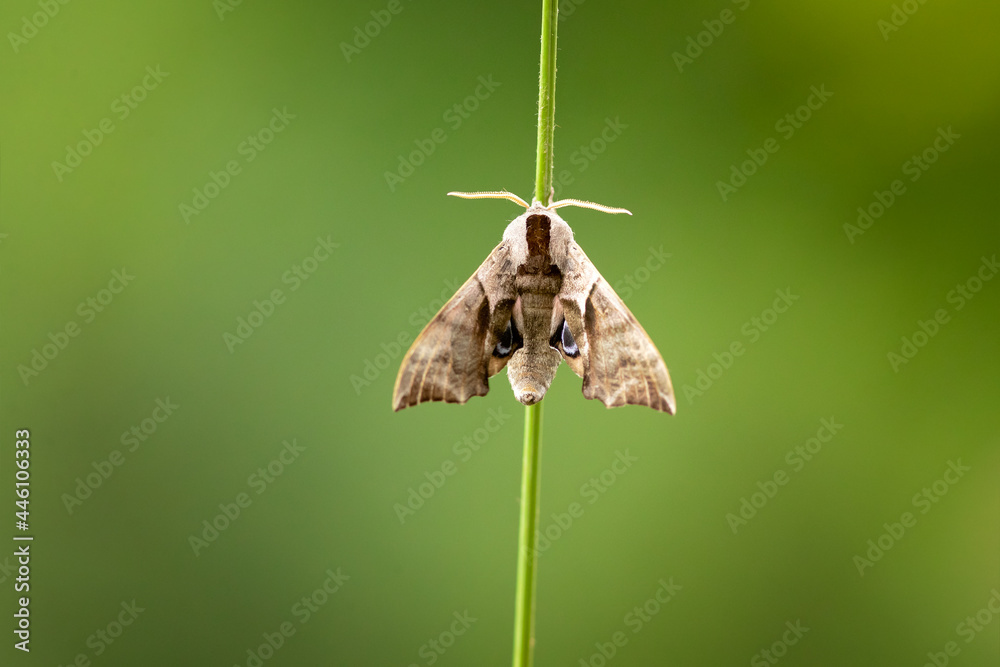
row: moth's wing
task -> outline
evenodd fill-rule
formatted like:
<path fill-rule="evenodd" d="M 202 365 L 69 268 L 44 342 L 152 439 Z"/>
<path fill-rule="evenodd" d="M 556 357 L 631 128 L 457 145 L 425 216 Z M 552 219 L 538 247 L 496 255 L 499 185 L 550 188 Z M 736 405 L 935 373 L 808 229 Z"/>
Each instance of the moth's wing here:
<path fill-rule="evenodd" d="M 637 320 L 577 244 L 570 241 L 563 267 L 563 282 L 559 298 L 565 320 L 578 350 L 578 355 L 568 356 L 560 343 L 557 347 L 574 371 L 583 377 L 583 393 L 586 399 L 599 399 L 609 408 L 628 404 L 643 405 L 672 414 L 677 408 L 667 368 L 655 346 Z"/>
<path fill-rule="evenodd" d="M 471 397 L 485 395 L 488 391 L 487 378 L 500 370 L 514 350 L 507 346 L 509 353 L 502 357 L 495 356 L 494 351 L 509 322 L 516 295 L 514 284 L 515 271 L 508 247 L 501 242 L 478 269 L 430 321 L 413 343 L 403 360 L 394 386 L 393 407 L 396 411 L 428 401 L 465 402 Z"/>

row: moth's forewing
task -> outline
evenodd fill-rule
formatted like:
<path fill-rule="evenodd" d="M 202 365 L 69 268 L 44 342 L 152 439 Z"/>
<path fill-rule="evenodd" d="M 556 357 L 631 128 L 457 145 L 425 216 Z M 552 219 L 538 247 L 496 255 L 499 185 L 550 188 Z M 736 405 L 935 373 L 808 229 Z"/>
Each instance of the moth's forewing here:
<path fill-rule="evenodd" d="M 507 324 L 514 301 L 513 280 L 505 246 L 501 243 L 480 267 L 430 321 L 413 343 L 403 360 L 394 386 L 393 407 L 396 411 L 424 402 L 435 401 L 463 403 L 473 396 L 482 396 L 488 392 L 488 377 L 501 369 L 492 353 Z"/>
<path fill-rule="evenodd" d="M 621 299 L 599 273 L 575 241 L 568 249 L 561 301 L 566 322 L 579 349 L 582 363 L 573 362 L 563 353 L 567 361 L 583 379 L 583 395 L 589 399 L 599 399 L 610 408 L 628 404 L 643 405 L 672 414 L 677 408 L 667 368 L 652 341 Z"/>
<path fill-rule="evenodd" d="M 590 347 L 588 359 L 589 365 L 584 376 L 583 393 L 586 398 L 597 398 L 610 407 L 628 404 L 643 405 L 672 414 L 676 412 L 676 404 L 667 368 L 654 344 L 636 319 L 606 281 L 601 277 L 596 283 L 587 302 L 585 317 L 585 328 Z"/>

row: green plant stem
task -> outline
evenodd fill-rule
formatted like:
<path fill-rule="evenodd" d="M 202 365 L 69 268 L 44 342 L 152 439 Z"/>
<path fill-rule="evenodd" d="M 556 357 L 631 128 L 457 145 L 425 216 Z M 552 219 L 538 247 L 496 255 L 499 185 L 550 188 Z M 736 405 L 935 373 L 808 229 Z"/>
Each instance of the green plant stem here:
<path fill-rule="evenodd" d="M 530 667 L 532 663 L 534 643 L 534 622 L 537 556 L 537 529 L 539 513 L 540 472 L 539 468 L 540 456 L 541 403 L 526 407 L 525 420 L 519 538 L 513 667 Z"/>
<path fill-rule="evenodd" d="M 549 204 L 552 191 L 554 158 L 553 149 L 555 102 L 556 62 L 556 38 L 558 19 L 558 0 L 542 0 L 543 9 L 542 14 L 540 69 L 539 83 L 538 126 L 536 161 L 536 177 L 534 199 L 545 204 Z"/>
<path fill-rule="evenodd" d="M 537 566 L 537 533 L 539 512 L 540 470 L 541 403 L 526 407 L 524 438 L 515 618 L 513 667 L 531 667 L 533 661 L 535 601 Z M 542 15 L 536 167 L 536 176 L 534 200 L 547 205 L 551 202 L 553 166 L 554 106 L 556 63 L 556 34 L 558 19 L 558 0 L 542 0 Z"/>

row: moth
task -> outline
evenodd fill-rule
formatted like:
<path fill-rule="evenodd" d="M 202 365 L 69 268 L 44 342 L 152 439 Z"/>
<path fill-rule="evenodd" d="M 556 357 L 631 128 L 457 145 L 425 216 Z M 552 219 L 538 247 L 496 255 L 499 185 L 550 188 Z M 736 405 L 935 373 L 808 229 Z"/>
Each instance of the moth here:
<path fill-rule="evenodd" d="M 448 194 L 466 198 L 504 198 L 523 206 L 527 211 L 509 223 L 498 246 L 425 327 L 403 359 L 394 387 L 393 406 L 395 411 L 429 401 L 460 403 L 488 393 L 488 379 L 505 367 L 516 398 L 527 406 L 542 400 L 562 360 L 583 380 L 582 391 L 586 399 L 599 399 L 609 408 L 633 403 L 674 415 L 676 404 L 666 364 L 643 328 L 575 241 L 570 226 L 555 212 L 558 207 L 578 206 L 615 214 L 629 211 L 568 198 L 545 206 L 536 201 L 530 205 L 507 191 Z"/>

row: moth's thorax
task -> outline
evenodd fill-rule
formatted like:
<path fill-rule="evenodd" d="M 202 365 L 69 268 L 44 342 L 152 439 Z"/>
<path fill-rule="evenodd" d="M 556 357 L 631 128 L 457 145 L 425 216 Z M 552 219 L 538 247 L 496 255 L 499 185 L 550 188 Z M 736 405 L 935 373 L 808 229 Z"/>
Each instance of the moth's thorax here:
<path fill-rule="evenodd" d="M 503 238 L 510 250 L 511 258 L 515 266 L 520 267 L 533 261 L 526 269 L 530 271 L 543 263 L 544 258 L 548 257 L 548 264 L 561 265 L 567 255 L 569 244 L 573 238 L 572 230 L 566 222 L 552 210 L 546 209 L 536 203 L 523 214 L 511 222 L 505 230 Z"/>

